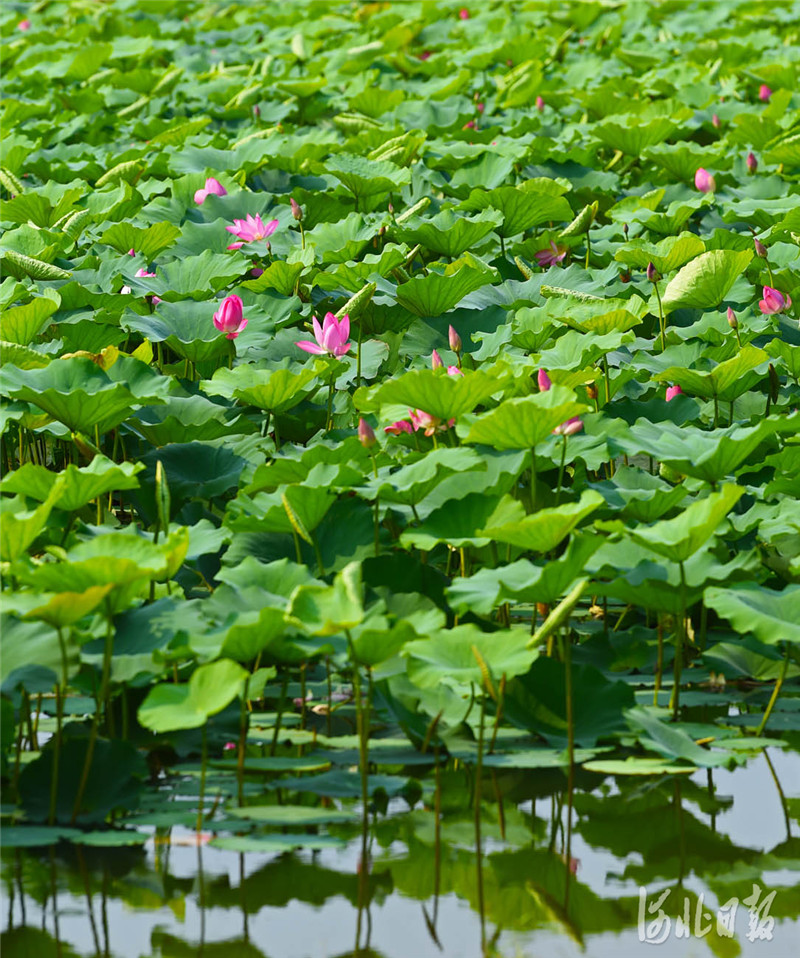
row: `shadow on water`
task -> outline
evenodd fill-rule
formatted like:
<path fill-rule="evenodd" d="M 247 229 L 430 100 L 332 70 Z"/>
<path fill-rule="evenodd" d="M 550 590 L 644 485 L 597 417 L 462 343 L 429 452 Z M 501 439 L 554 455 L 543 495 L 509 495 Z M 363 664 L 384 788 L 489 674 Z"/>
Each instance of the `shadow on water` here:
<path fill-rule="evenodd" d="M 469 767 L 450 761 L 423 777 L 423 800 L 414 804 L 395 797 L 380 809 L 371 802 L 367 854 L 363 855 L 360 817 L 326 828 L 338 843 L 318 850 L 238 851 L 215 846 L 213 833 L 197 834 L 181 827 L 157 827 L 146 844 L 107 848 L 61 842 L 58 846 L 6 848 L 3 852 L 3 958 L 137 958 L 146 954 L 159 958 L 290 955 L 335 958 L 342 956 L 531 955 L 540 953 L 639 956 L 655 941 L 669 941 L 668 955 L 711 954 L 754 954 L 761 940 L 775 941 L 775 954 L 788 955 L 798 939 L 800 907 L 794 872 L 800 855 L 800 839 L 793 837 L 800 795 L 800 758 L 776 750 L 731 773 L 720 769 L 684 776 L 602 778 L 585 771 L 487 769 L 478 782 Z M 477 854 L 475 823 L 479 817 L 481 848 Z"/>

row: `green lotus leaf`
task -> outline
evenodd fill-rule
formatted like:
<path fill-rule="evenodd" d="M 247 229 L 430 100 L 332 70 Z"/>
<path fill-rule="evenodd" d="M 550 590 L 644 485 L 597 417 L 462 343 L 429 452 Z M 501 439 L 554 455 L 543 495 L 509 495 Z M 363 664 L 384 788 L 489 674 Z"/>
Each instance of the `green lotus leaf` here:
<path fill-rule="evenodd" d="M 411 244 L 419 244 L 434 253 L 455 258 L 461 255 L 481 241 L 503 222 L 503 216 L 498 210 L 488 209 L 473 217 L 458 216 L 453 210 L 444 210 L 428 221 L 418 218 L 393 229 L 393 233 L 401 240 Z"/>
<path fill-rule="evenodd" d="M 59 309 L 61 298 L 56 291 L 48 288 L 44 292 L 43 296 L 36 297 L 26 304 L 8 309 L 0 314 L 0 340 L 25 346 L 29 345 L 44 328 L 49 318 Z"/>
<path fill-rule="evenodd" d="M 51 512 L 64 487 L 64 478 L 57 477 L 42 503 L 34 510 L 27 510 L 25 496 L 19 495 L 13 498 L 0 497 L 0 510 L 2 514 L 0 525 L 0 559 L 12 562 L 19 558 L 43 530 Z"/>
<path fill-rule="evenodd" d="M 361 156 L 345 153 L 339 153 L 325 162 L 325 169 L 340 181 L 357 199 L 399 191 L 401 187 L 409 183 L 411 178 L 410 171 L 387 161 L 369 160 Z"/>
<path fill-rule="evenodd" d="M 554 385 L 549 390 L 522 398 L 505 400 L 495 409 L 481 416 L 471 425 L 465 438 L 466 442 L 488 445 L 500 450 L 519 449 L 530 449 L 550 436 L 555 428 L 569 419 L 589 411 L 589 407 L 576 401 L 575 393 L 562 386 Z"/>
<path fill-rule="evenodd" d="M 504 388 L 505 379 L 481 371 L 469 372 L 462 376 L 452 376 L 441 370 L 412 370 L 393 380 L 388 381 L 366 393 L 357 394 L 356 403 L 359 408 L 369 411 L 390 405 L 398 405 L 412 409 L 419 409 L 446 422 L 470 411 Z"/>
<path fill-rule="evenodd" d="M 585 518 L 597 509 L 604 501 L 599 493 L 586 489 L 578 502 L 540 510 L 530 515 L 524 515 L 521 504 L 515 501 L 520 514 L 509 521 L 497 522 L 498 513 L 481 530 L 483 534 L 500 542 L 508 543 L 524 549 L 541 553 L 546 553 L 553 549 Z"/>
<path fill-rule="evenodd" d="M 683 308 L 708 309 L 717 307 L 725 298 L 740 274 L 745 270 L 753 255 L 751 251 L 711 250 L 701 254 L 686 264 L 668 284 L 662 295 L 663 308 L 667 312 Z"/>
<path fill-rule="evenodd" d="M 201 387 L 208 394 L 235 398 L 241 402 L 274 413 L 284 412 L 292 408 L 309 396 L 317 386 L 317 369 L 313 366 L 305 366 L 296 373 L 288 369 L 263 370 L 247 364 L 242 364 L 231 370 L 223 368 L 217 370 L 212 379 L 201 382 Z"/>
<path fill-rule="evenodd" d="M 711 493 L 708 497 L 692 504 L 673 519 L 662 520 L 648 527 L 638 527 L 626 530 L 626 535 L 667 559 L 677 563 L 684 562 L 699 550 L 713 534 L 744 492 L 742 487 L 728 483 L 718 492 Z"/>
<path fill-rule="evenodd" d="M 77 510 L 98 497 L 111 491 L 137 488 L 139 483 L 135 476 L 144 468 L 143 464 L 126 462 L 118 465 L 102 455 L 97 455 L 88 466 L 79 468 L 70 463 L 60 475 L 43 466 L 27 463 L 3 478 L 0 487 L 3 492 L 20 493 L 42 502 L 48 498 L 56 482 L 61 482 L 62 490 L 53 507 L 67 511 Z"/>
<path fill-rule="evenodd" d="M 183 729 L 198 728 L 207 722 L 208 718 L 226 708 L 241 691 L 247 672 L 239 665 L 229 659 L 222 659 L 205 665 L 198 666 L 187 684 L 162 683 L 153 687 L 138 710 L 138 721 L 145 727 L 156 733 L 163 733 Z"/>
<path fill-rule="evenodd" d="M 773 645 L 782 642 L 800 642 L 800 584 L 787 585 L 782 592 L 750 582 L 738 584 L 733 588 L 711 587 L 705 590 L 704 598 L 709 607 L 725 618 L 741 633 L 752 633 L 760 641 L 768 645 Z"/>
<path fill-rule="evenodd" d="M 137 255 L 142 256 L 148 263 L 153 261 L 161 253 L 170 247 L 181 234 L 180 228 L 171 223 L 165 222 L 151 224 L 146 228 L 136 227 L 129 223 L 119 222 L 114 224 L 104 231 L 101 237 L 101 241 L 111 246 L 121 253 L 127 254 L 130 249 L 134 249 Z"/>
<path fill-rule="evenodd" d="M 303 262 L 288 263 L 278 260 L 269 264 L 259 277 L 244 281 L 242 285 L 256 293 L 260 293 L 272 288 L 284 296 L 291 296 L 294 291 L 300 276 L 306 267 Z"/>
<path fill-rule="evenodd" d="M 360 565 L 354 562 L 349 564 L 336 576 L 332 585 L 299 585 L 292 595 L 287 613 L 288 620 L 310 634 L 323 637 L 337 634 L 360 624 L 364 619 L 363 592 Z"/>
<path fill-rule="evenodd" d="M 462 625 L 449 630 L 441 630 L 424 639 L 408 642 L 404 647 L 409 677 L 422 689 L 431 689 L 442 683 L 457 686 L 482 685 L 484 681 L 481 659 L 497 681 L 504 675 L 509 678 L 526 673 L 538 655 L 538 651 L 527 647 L 528 635 L 523 628 L 485 633 L 473 625 Z M 477 650 L 479 657 L 475 655 L 473 648 Z"/>
<path fill-rule="evenodd" d="M 645 270 L 651 261 L 659 273 L 665 274 L 679 268 L 705 251 L 705 243 L 696 234 L 686 233 L 668 237 L 656 243 L 652 243 L 639 239 L 631 240 L 621 249 L 617 250 L 614 258 L 621 263 Z"/>
<path fill-rule="evenodd" d="M 764 376 L 769 357 L 765 351 L 747 343 L 734 357 L 719 364 L 710 371 L 697 371 L 674 366 L 656 375 L 658 381 L 680 385 L 685 393 L 710 399 L 716 396 L 721 401 L 730 402 L 747 392 Z"/>
<path fill-rule="evenodd" d="M 416 276 L 397 287 L 397 302 L 416 315 L 422 317 L 438 317 L 454 307 L 470 293 L 489 283 L 496 276 L 495 271 L 468 253 L 460 259 L 448 265 L 442 273 L 431 272 L 426 276 Z"/>
<path fill-rule="evenodd" d="M 462 473 L 476 469 L 485 469 L 485 464 L 472 450 L 462 449 L 439 448 L 430 451 L 422 458 L 416 462 L 403 466 L 390 474 L 379 473 L 378 478 L 370 479 L 365 486 L 366 494 L 371 498 L 377 497 L 382 502 L 390 502 L 408 505 L 420 503 L 439 483 L 443 478 L 454 473 Z"/>
<path fill-rule="evenodd" d="M 461 208 L 470 211 L 490 208 L 499 211 L 503 217 L 502 223 L 496 230 L 504 237 L 514 236 L 547 222 L 564 222 L 572 219 L 573 211 L 566 199 L 550 192 L 506 186 L 490 190 L 474 190 L 470 193 L 469 198 L 461 203 Z"/>

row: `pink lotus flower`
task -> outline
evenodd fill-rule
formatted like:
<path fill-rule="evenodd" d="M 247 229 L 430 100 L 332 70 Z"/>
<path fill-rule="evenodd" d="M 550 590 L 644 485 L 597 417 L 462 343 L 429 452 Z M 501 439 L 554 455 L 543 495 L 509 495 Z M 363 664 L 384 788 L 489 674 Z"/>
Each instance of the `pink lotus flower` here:
<path fill-rule="evenodd" d="M 135 256 L 136 254 L 134 249 L 132 248 L 128 251 L 128 255 L 131 256 Z"/>
<path fill-rule="evenodd" d="M 358 438 L 364 448 L 369 448 L 375 445 L 377 441 L 375 433 L 371 425 L 362 417 L 359 420 L 357 432 Z"/>
<path fill-rule="evenodd" d="M 475 120 L 471 120 L 464 124 L 463 129 L 474 129 L 476 125 Z"/>
<path fill-rule="evenodd" d="M 721 125 L 718 115 L 714 113 L 711 120 L 713 128 L 719 129 Z"/>
<path fill-rule="evenodd" d="M 24 32 L 28 31 L 31 27 L 31 23 L 29 19 L 24 19 L 18 23 L 17 27 L 20 31 Z"/>
<path fill-rule="evenodd" d="M 226 196 L 227 192 L 223 185 L 216 178 L 208 178 L 205 182 L 204 188 L 198 189 L 194 195 L 195 204 L 202 205 L 208 195 Z"/>
<path fill-rule="evenodd" d="M 429 59 L 431 55 L 431 51 L 427 50 L 425 50 L 419 55 L 419 59 L 423 61 Z"/>
<path fill-rule="evenodd" d="M 259 215 L 253 216 L 248 214 L 245 220 L 235 219 L 234 225 L 224 227 L 227 231 L 235 235 L 244 242 L 253 242 L 266 239 L 274 233 L 278 225 L 278 220 L 274 219 L 265 224 Z M 239 243 L 227 248 L 238 248 L 243 244 Z"/>
<path fill-rule="evenodd" d="M 538 387 L 540 392 L 548 391 L 551 387 L 552 383 L 548 374 L 544 369 L 540 368 L 538 371 L 537 377 Z"/>
<path fill-rule="evenodd" d="M 148 272 L 145 268 L 141 268 L 135 273 L 135 277 L 140 278 L 152 278 L 156 277 L 156 273 Z"/>
<path fill-rule="evenodd" d="M 434 435 L 437 432 L 442 432 L 454 425 L 456 419 L 450 419 L 446 424 L 438 417 L 433 416 L 419 409 L 413 410 L 408 409 L 415 432 L 416 431 L 422 429 L 425 435 L 429 437 Z"/>
<path fill-rule="evenodd" d="M 410 422 L 403 420 L 399 420 L 384 428 L 384 432 L 394 435 L 399 435 L 403 433 L 413 434 L 414 430 Z"/>
<path fill-rule="evenodd" d="M 746 159 L 746 165 L 749 173 L 754 174 L 758 167 L 758 161 L 755 155 L 750 151 Z"/>
<path fill-rule="evenodd" d="M 768 315 L 779 313 L 790 308 L 792 302 L 789 295 L 784 295 L 777 290 L 766 285 L 763 289 L 763 298 L 759 303 L 759 308 L 763 314 Z"/>
<path fill-rule="evenodd" d="M 434 349 L 431 356 L 431 365 L 432 369 L 442 368 L 444 364 L 437 350 Z"/>
<path fill-rule="evenodd" d="M 462 341 L 459 335 L 453 326 L 449 324 L 448 333 L 448 341 L 451 349 L 458 354 L 462 348 Z"/>
<path fill-rule="evenodd" d="M 767 103 L 770 99 L 773 91 L 771 89 L 767 84 L 762 84 L 759 89 L 758 95 L 760 100 Z"/>
<path fill-rule="evenodd" d="M 543 113 L 545 108 L 545 101 L 541 95 L 537 95 L 535 102 L 535 106 L 538 112 Z"/>
<path fill-rule="evenodd" d="M 237 749 L 237 742 L 226 742 L 223 747 L 223 751 L 229 751 Z"/>
<path fill-rule="evenodd" d="M 459 17 L 462 21 L 470 18 L 470 13 L 466 8 L 462 8 L 459 12 Z"/>
<path fill-rule="evenodd" d="M 716 183 L 714 177 L 708 171 L 701 167 L 696 171 L 694 180 L 696 188 L 703 193 L 714 192 L 716 189 Z"/>
<path fill-rule="evenodd" d="M 462 376 L 464 375 L 463 371 L 456 366 L 451 365 L 447 367 L 447 371 L 448 375 L 455 376 Z"/>
<path fill-rule="evenodd" d="M 684 393 L 679 385 L 674 385 L 667 387 L 666 392 L 666 401 L 669 402 L 678 395 Z"/>
<path fill-rule="evenodd" d="M 344 315 L 340 321 L 333 314 L 328 311 L 321 326 L 316 317 L 312 317 L 312 322 L 316 343 L 309 340 L 298 341 L 296 345 L 305 351 L 314 354 L 329 354 L 338 358 L 346 354 L 352 346 L 348 341 L 350 330 L 349 315 Z"/>
<path fill-rule="evenodd" d="M 253 278 L 257 278 L 263 274 L 264 270 L 260 267 L 254 267 L 250 270 L 250 274 Z"/>
<path fill-rule="evenodd" d="M 213 321 L 216 328 L 221 332 L 226 333 L 226 338 L 233 340 L 248 325 L 248 320 L 243 317 L 243 306 L 242 301 L 237 295 L 229 295 L 223 299 L 218 310 L 213 314 Z"/>
<path fill-rule="evenodd" d="M 572 417 L 554 429 L 553 433 L 558 435 L 569 436 L 574 434 L 583 429 L 584 425 L 582 420 L 578 417 Z"/>
<path fill-rule="evenodd" d="M 536 252 L 534 255 L 538 265 L 542 267 L 548 267 L 554 264 L 562 262 L 568 251 L 567 246 L 558 245 L 551 240 L 549 247 Z"/>
<path fill-rule="evenodd" d="M 483 114 L 485 110 L 485 106 L 483 102 L 478 102 L 476 105 L 476 110 L 481 114 Z"/>

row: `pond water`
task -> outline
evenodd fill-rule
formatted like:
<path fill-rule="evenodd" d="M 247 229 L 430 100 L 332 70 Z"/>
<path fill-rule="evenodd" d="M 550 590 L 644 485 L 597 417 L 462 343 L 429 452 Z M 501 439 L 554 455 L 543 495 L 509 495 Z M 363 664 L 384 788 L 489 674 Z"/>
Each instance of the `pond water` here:
<path fill-rule="evenodd" d="M 570 801 L 562 770 L 491 770 L 484 775 L 481 807 L 482 865 L 479 884 L 469 770 L 450 762 L 440 773 L 441 832 L 437 857 L 432 770 L 424 773 L 421 801 L 393 798 L 370 820 L 370 868 L 361 869 L 361 836 L 351 823 L 327 826 L 327 838 L 335 847 L 239 852 L 196 841 L 196 832 L 184 827 L 157 828 L 143 845 L 103 848 L 74 845 L 3 849 L 3 958 L 101 955 L 116 958 L 211 956 L 318 958 L 360 954 L 402 958 L 470 958 L 478 955 L 639 958 L 659 942 L 663 958 L 705 955 L 790 958 L 800 947 L 797 816 L 800 809 L 800 754 L 772 747 L 740 768 L 679 776 L 615 778 L 578 771 L 572 794 L 572 832 L 566 827 Z M 305 828 L 310 843 L 318 829 Z"/>

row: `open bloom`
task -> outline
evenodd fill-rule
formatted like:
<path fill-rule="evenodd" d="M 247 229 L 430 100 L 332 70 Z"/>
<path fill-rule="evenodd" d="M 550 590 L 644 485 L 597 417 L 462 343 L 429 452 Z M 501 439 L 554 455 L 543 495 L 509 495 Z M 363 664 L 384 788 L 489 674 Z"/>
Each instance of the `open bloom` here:
<path fill-rule="evenodd" d="M 672 386 L 668 386 L 666 390 L 666 401 L 668 402 L 683 392 L 679 385 L 674 385 Z"/>
<path fill-rule="evenodd" d="M 451 419 L 445 423 L 439 417 L 433 416 L 419 409 L 413 410 L 409 409 L 409 414 L 415 431 L 422 429 L 426 436 L 432 436 L 437 432 L 442 432 L 454 425 L 456 419 Z"/>
<path fill-rule="evenodd" d="M 395 435 L 399 435 L 403 433 L 413 434 L 414 429 L 411 424 L 411 423 L 405 420 L 399 420 L 384 428 L 384 432 Z"/>
<path fill-rule="evenodd" d="M 224 298 L 219 308 L 213 315 L 213 321 L 216 328 L 221 332 L 226 333 L 226 338 L 233 340 L 248 325 L 248 320 L 243 317 L 243 306 L 242 301 L 237 295 L 230 295 Z"/>
<path fill-rule="evenodd" d="M 582 430 L 584 425 L 582 420 L 578 417 L 573 417 L 556 427 L 553 431 L 554 434 L 566 436 L 572 435 Z"/>
<path fill-rule="evenodd" d="M 703 168 L 701 167 L 695 172 L 695 185 L 698 190 L 704 193 L 716 191 L 716 183 L 713 175 Z"/>
<path fill-rule="evenodd" d="M 245 220 L 235 219 L 234 225 L 225 227 L 227 231 L 235 235 L 244 242 L 254 242 L 259 240 L 266 239 L 274 233 L 278 225 L 278 220 L 274 219 L 265 224 L 259 215 L 253 216 L 248 214 Z M 242 244 L 234 244 L 228 248 L 239 248 Z"/>
<path fill-rule="evenodd" d="M 295 344 L 305 351 L 314 354 L 329 354 L 338 357 L 345 355 L 350 349 L 351 345 L 348 341 L 350 330 L 349 315 L 344 315 L 341 320 L 337 320 L 333 313 L 328 312 L 321 325 L 315 316 L 311 318 L 316 342 L 308 340 L 299 341 Z"/>
<path fill-rule="evenodd" d="M 536 252 L 534 256 L 538 265 L 542 267 L 548 267 L 554 264 L 559 263 L 565 258 L 568 250 L 566 246 L 558 245 L 551 240 L 549 247 Z"/>
<path fill-rule="evenodd" d="M 784 295 L 777 290 L 766 285 L 763 289 L 763 298 L 759 303 L 759 307 L 762 313 L 768 315 L 779 313 L 791 307 L 792 302 L 789 295 Z"/>
<path fill-rule="evenodd" d="M 772 92 L 771 88 L 766 84 L 762 84 L 759 89 L 759 93 L 758 96 L 761 101 L 767 102 L 771 99 Z"/>
<path fill-rule="evenodd" d="M 223 185 L 216 178 L 208 178 L 203 188 L 197 190 L 194 195 L 194 202 L 201 206 L 209 194 L 213 194 L 219 196 L 226 196 L 227 192 Z"/>

